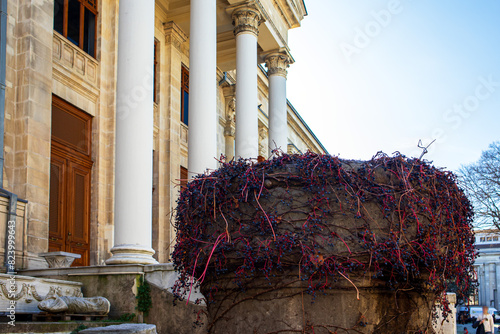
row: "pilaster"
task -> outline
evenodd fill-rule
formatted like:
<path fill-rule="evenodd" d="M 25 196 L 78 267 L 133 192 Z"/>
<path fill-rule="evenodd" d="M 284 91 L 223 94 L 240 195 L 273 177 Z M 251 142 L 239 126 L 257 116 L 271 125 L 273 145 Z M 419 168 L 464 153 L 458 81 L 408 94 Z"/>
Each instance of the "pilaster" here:
<path fill-rule="evenodd" d="M 99 61 L 98 73 L 99 95 L 96 115 L 93 120 L 93 144 L 92 148 L 94 163 L 92 178 L 91 215 L 90 242 L 90 265 L 101 265 L 109 256 L 109 251 L 112 245 L 114 230 L 114 144 L 115 140 L 116 76 L 116 65 L 118 41 L 118 1 L 99 1 L 99 15 L 97 15 L 97 25 L 101 29 L 96 47 Z"/>
<path fill-rule="evenodd" d="M 44 266 L 46 261 L 38 257 L 38 253 L 46 252 L 48 245 L 48 234 L 51 124 L 52 90 L 53 6 L 53 0 L 20 0 L 7 2 L 7 15 L 6 91 L 4 148 L 5 156 L 5 174 L 3 187 L 16 194 L 19 198 L 30 199 L 26 210 L 30 221 L 25 232 L 28 258 L 27 265 L 33 268 Z"/>
<path fill-rule="evenodd" d="M 269 146 L 268 131 L 266 127 L 262 124 L 259 124 L 259 157 L 266 159 L 269 157 Z"/>
<path fill-rule="evenodd" d="M 226 120 L 224 129 L 225 145 L 225 149 L 226 161 L 231 161 L 234 157 L 235 133 L 235 120 L 236 100 L 234 95 L 226 98 Z"/>
<path fill-rule="evenodd" d="M 161 263 L 168 262 L 170 250 L 175 238 L 175 231 L 170 228 L 170 209 L 174 207 L 179 193 L 179 185 L 181 161 L 181 126 L 180 116 L 181 94 L 181 72 L 183 51 L 188 38 L 185 32 L 174 22 L 170 21 L 163 24 L 164 40 L 160 44 L 160 90 L 162 98 L 159 105 L 160 118 L 159 149 L 159 159 L 158 163 L 159 179 L 158 200 L 162 201 L 159 205 L 157 214 L 158 220 L 153 227 L 153 248 L 158 250 L 157 260 Z"/>

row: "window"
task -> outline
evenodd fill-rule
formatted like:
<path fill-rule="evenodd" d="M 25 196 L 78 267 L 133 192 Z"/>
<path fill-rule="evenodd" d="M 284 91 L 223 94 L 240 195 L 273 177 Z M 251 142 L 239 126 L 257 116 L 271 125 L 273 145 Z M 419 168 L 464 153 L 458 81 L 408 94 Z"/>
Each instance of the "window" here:
<path fill-rule="evenodd" d="M 186 67 L 182 66 L 181 79 L 181 121 L 186 125 L 188 125 L 188 121 L 189 99 L 189 71 Z"/>
<path fill-rule="evenodd" d="M 498 236 L 494 236 L 493 239 L 493 241 L 498 241 Z"/>
<path fill-rule="evenodd" d="M 54 0 L 54 30 L 58 32 L 91 56 L 95 57 L 96 22 L 97 8 L 97 0 Z"/>
<path fill-rule="evenodd" d="M 158 64 L 159 58 L 159 45 L 157 40 L 155 38 L 154 43 L 154 58 L 153 79 L 153 101 L 154 103 L 158 103 L 159 79 L 158 81 L 159 74 L 158 69 L 159 71 L 159 62 Z"/>
<path fill-rule="evenodd" d="M 475 288 L 473 292 L 469 295 L 469 305 L 479 305 L 479 292 L 477 288 Z"/>
<path fill-rule="evenodd" d="M 485 237 L 480 237 L 480 242 L 485 242 Z"/>
<path fill-rule="evenodd" d="M 492 237 L 488 237 L 487 236 L 486 241 L 492 241 Z"/>

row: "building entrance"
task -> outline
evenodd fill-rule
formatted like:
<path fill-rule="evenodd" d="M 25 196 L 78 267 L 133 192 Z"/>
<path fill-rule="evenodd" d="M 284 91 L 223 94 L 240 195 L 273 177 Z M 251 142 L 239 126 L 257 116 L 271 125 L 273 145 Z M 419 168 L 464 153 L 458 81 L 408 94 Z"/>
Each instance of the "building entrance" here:
<path fill-rule="evenodd" d="M 51 167 L 50 177 L 49 224 L 49 251 L 63 251 L 80 254 L 81 258 L 74 261 L 72 266 L 89 266 L 90 234 L 90 216 L 91 170 L 93 163 L 91 159 L 91 116 L 54 95 L 52 109 Z"/>

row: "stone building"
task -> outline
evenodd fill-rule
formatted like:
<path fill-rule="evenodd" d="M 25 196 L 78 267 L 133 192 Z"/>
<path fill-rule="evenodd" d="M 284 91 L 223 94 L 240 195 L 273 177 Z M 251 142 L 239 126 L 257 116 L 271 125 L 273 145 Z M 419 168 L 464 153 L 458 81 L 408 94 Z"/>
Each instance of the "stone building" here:
<path fill-rule="evenodd" d="M 0 240 L 5 240 L 9 221 L 16 220 L 15 235 L 16 269 L 36 269 L 48 266 L 38 254 L 50 251 L 62 251 L 80 254 L 74 266 L 91 266 L 106 264 L 150 264 L 167 262 L 176 236 L 171 226 L 172 213 L 181 184 L 194 175 L 217 168 L 221 157 L 269 158 L 274 148 L 290 152 L 311 151 L 325 153 L 325 149 L 287 99 L 286 94 L 286 79 L 288 68 L 293 62 L 288 43 L 288 31 L 299 26 L 307 12 L 302 0 L 30 0 L 2 0 L 1 48 L 5 78 L 1 84 L 5 99 L 3 114 L 3 170 L 0 227 Z M 4 256 L 6 247 L 2 241 L 0 256 Z"/>
<path fill-rule="evenodd" d="M 496 229 L 486 229 L 484 230 L 477 230 L 475 233 L 475 246 L 478 252 L 479 256 L 476 260 L 474 266 L 475 272 L 479 283 L 477 291 L 471 298 L 470 303 L 474 305 L 485 305 L 496 308 L 498 311 L 500 308 L 500 297 L 498 287 L 500 280 L 500 232 Z"/>

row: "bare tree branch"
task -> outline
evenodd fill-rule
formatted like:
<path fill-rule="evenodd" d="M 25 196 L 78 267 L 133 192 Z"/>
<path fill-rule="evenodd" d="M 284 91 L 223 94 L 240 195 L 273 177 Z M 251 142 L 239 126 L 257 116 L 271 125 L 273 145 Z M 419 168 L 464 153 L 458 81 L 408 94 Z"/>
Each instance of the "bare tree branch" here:
<path fill-rule="evenodd" d="M 494 226 L 500 230 L 500 141 L 491 143 L 488 149 L 482 152 L 480 159 L 475 163 L 461 167 L 459 171 L 459 179 L 462 186 L 466 192 L 474 206 L 476 218 L 475 224 L 479 227 Z"/>

